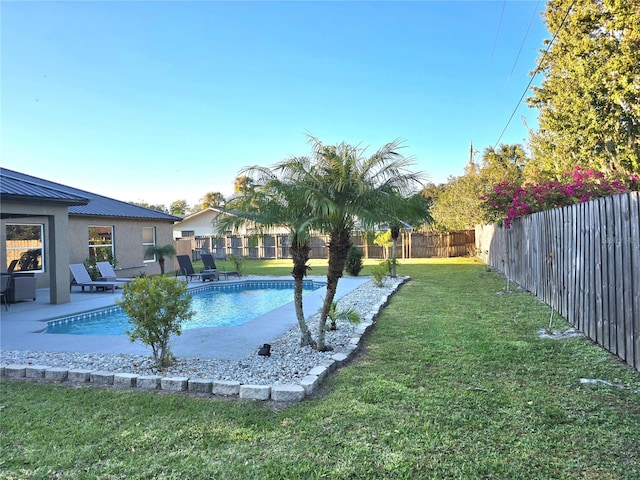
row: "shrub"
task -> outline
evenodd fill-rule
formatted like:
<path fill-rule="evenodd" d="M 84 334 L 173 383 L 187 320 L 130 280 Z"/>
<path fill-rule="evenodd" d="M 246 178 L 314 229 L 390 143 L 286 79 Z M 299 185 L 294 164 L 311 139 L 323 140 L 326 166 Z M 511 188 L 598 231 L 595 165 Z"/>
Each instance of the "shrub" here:
<path fill-rule="evenodd" d="M 114 257 L 111 251 L 108 251 L 104 249 L 96 249 L 93 257 L 89 257 L 85 259 L 83 263 L 89 274 L 92 280 L 96 280 L 100 277 L 100 273 L 97 267 L 97 262 L 108 261 L 113 267 L 117 266 L 117 261 Z"/>
<path fill-rule="evenodd" d="M 180 335 L 182 322 L 191 318 L 195 314 L 191 309 L 191 295 L 187 295 L 187 284 L 183 281 L 169 277 L 156 276 L 152 277 L 139 277 L 128 283 L 123 288 L 122 299 L 115 301 L 125 312 L 129 317 L 132 328 L 126 332 L 132 342 L 138 340 L 151 347 L 156 368 L 161 369 L 171 364 L 173 359 L 169 349 L 169 343 L 172 334 Z"/>
<path fill-rule="evenodd" d="M 363 260 L 362 262 L 363 253 L 360 248 L 355 246 L 351 246 L 348 253 L 345 265 L 345 269 L 348 275 L 354 276 L 358 276 L 363 267 Z"/>
<path fill-rule="evenodd" d="M 238 273 L 238 275 L 242 275 L 242 271 L 243 265 L 245 258 L 232 254 L 227 255 L 227 260 L 231 261 L 233 264 L 235 269 Z"/>
<path fill-rule="evenodd" d="M 400 265 L 396 258 L 389 258 L 381 263 L 381 265 L 385 267 L 387 271 L 388 274 L 393 277 L 394 275 L 394 271 L 397 266 Z"/>
<path fill-rule="evenodd" d="M 599 198 L 638 189 L 640 185 L 640 177 L 636 174 L 609 176 L 591 169 L 586 170 L 576 166 L 572 172 L 566 172 L 561 181 L 541 179 L 536 183 L 529 182 L 519 186 L 513 183 L 506 181 L 496 184 L 492 191 L 482 197 L 489 221 L 503 221 L 504 228 L 509 228 L 512 221 L 525 215 L 541 211 L 588 201 Z"/>
<path fill-rule="evenodd" d="M 384 285 L 388 271 L 388 266 L 387 262 L 383 262 L 372 269 L 372 275 L 374 282 L 376 286 L 381 287 Z"/>

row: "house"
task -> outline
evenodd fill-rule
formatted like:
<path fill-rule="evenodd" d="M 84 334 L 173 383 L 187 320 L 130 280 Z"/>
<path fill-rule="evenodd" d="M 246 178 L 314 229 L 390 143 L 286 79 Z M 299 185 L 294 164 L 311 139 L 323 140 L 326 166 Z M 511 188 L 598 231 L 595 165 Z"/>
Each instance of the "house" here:
<path fill-rule="evenodd" d="M 173 233 L 175 239 L 210 236 L 215 235 L 215 230 L 216 220 L 220 215 L 228 215 L 215 207 L 209 207 L 187 216 L 174 224 Z"/>
<path fill-rule="evenodd" d="M 271 227 L 263 229 L 259 233 L 249 226 L 243 225 L 236 229 L 223 231 L 218 224 L 218 218 L 230 214 L 214 207 L 210 207 L 185 217 L 174 225 L 174 237 L 177 249 L 182 253 L 190 254 L 194 260 L 198 260 L 201 253 L 211 253 L 217 258 L 224 259 L 230 254 L 255 258 L 280 258 L 288 256 L 288 246 L 289 230 L 284 227 Z"/>
<path fill-rule="evenodd" d="M 147 274 L 157 274 L 161 271 L 154 257 L 145 255 L 148 246 L 173 244 L 173 223 L 181 219 L 165 213 L 134 205 L 4 168 L 0 168 L 0 216 L 1 220 L 0 243 L 0 264 L 5 272 L 13 260 L 18 260 L 17 269 L 35 274 L 38 288 L 49 288 L 51 304 L 68 303 L 70 299 L 70 273 L 68 267 L 70 263 L 82 263 L 85 259 L 103 255 L 113 258 L 119 271 L 124 277 L 131 276 L 143 271 Z"/>
<path fill-rule="evenodd" d="M 173 232 L 175 240 L 196 237 L 205 237 L 231 235 L 232 233 L 238 235 L 249 235 L 253 233 L 249 227 L 241 226 L 235 232 L 227 231 L 222 231 L 218 228 L 217 221 L 221 216 L 230 215 L 230 214 L 214 207 L 210 207 L 184 217 L 174 224 Z M 284 227 L 272 227 L 264 230 L 264 233 L 272 235 L 276 234 L 287 235 L 289 230 Z"/>

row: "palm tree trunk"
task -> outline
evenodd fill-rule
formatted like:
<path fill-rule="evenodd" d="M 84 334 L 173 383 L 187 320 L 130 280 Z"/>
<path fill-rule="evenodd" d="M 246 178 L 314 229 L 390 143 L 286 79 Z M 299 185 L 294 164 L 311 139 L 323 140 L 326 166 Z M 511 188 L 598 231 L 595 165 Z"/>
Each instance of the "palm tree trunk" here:
<path fill-rule="evenodd" d="M 296 316 L 301 333 L 300 346 L 311 346 L 316 349 L 316 344 L 306 323 L 304 316 L 302 297 L 303 297 L 303 281 L 308 269 L 307 262 L 309 258 L 310 246 L 307 242 L 299 246 L 294 237 L 290 249 L 293 261 L 293 268 L 292 275 L 294 279 L 294 301 Z"/>
<path fill-rule="evenodd" d="M 398 226 L 391 226 L 392 248 L 391 269 L 390 276 L 393 278 L 397 278 L 396 268 L 397 264 L 397 240 L 399 236 L 400 230 Z"/>
<path fill-rule="evenodd" d="M 329 244 L 329 261 L 327 277 L 327 291 L 321 312 L 318 333 L 317 349 L 320 351 L 327 351 L 333 348 L 325 343 L 326 321 L 336 294 L 338 282 L 342 275 L 346 263 L 348 252 L 352 244 L 349 230 L 341 230 L 331 234 L 331 238 Z"/>

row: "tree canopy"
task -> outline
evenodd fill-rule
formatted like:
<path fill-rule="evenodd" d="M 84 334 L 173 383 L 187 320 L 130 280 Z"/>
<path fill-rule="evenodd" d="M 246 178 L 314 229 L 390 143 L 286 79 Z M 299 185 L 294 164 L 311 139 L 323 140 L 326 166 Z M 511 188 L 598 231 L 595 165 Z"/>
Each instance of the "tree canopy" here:
<path fill-rule="evenodd" d="M 457 177 L 451 177 L 447 184 L 439 186 L 429 185 L 421 193 L 432 206 L 431 211 L 434 220 L 433 227 L 438 230 L 453 231 L 473 228 L 477 224 L 484 223 L 487 213 L 483 197 L 493 190 L 494 186 L 506 181 L 519 186 L 523 180 L 523 169 L 529 160 L 521 144 L 502 144 L 496 149 L 490 147 L 485 149 L 479 165 L 468 165 L 465 175 Z"/>
<path fill-rule="evenodd" d="M 533 159 L 527 166 L 527 174 L 556 178 L 578 166 L 605 172 L 640 173 L 640 52 L 640 8 L 637 0 L 576 0 L 570 4 L 565 0 L 551 0 L 546 4 L 545 21 L 549 31 L 558 34 L 546 51 L 541 52 L 538 69 L 545 75 L 542 84 L 533 88 L 533 94 L 528 100 L 528 104 L 539 109 L 539 130 L 531 132 L 530 141 Z"/>
<path fill-rule="evenodd" d="M 327 277 L 327 290 L 320 316 L 317 343 L 317 349 L 322 350 L 330 348 L 325 342 L 325 325 L 336 292 L 338 281 L 342 276 L 351 244 L 351 234 L 357 225 L 365 229 L 383 223 L 395 224 L 405 218 L 429 220 L 426 202 L 416 194 L 422 183 L 422 175 L 411 171 L 412 160 L 400 154 L 401 142 L 395 141 L 385 144 L 372 155 L 367 158 L 364 148 L 343 143 L 335 145 L 326 145 L 313 136 L 308 136 L 313 151 L 311 157 L 296 157 L 276 165 L 275 169 L 292 183 L 300 191 L 312 213 L 314 228 L 329 235 L 329 261 Z"/>

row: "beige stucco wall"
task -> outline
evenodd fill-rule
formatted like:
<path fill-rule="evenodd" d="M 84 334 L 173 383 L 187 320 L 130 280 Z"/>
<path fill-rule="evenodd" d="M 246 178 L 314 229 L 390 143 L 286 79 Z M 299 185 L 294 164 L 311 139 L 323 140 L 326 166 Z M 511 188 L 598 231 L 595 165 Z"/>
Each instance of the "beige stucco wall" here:
<path fill-rule="evenodd" d="M 2 214 L 4 218 L 0 227 L 0 264 L 3 270 L 7 269 L 6 246 L 6 231 L 5 224 L 10 223 L 21 224 L 39 224 L 44 226 L 44 272 L 35 274 L 36 282 L 36 288 L 49 288 L 50 303 L 58 304 L 67 303 L 70 299 L 68 277 L 68 260 L 69 254 L 67 237 L 68 227 L 68 206 L 50 202 L 20 202 L 4 199 L 2 205 Z"/>
<path fill-rule="evenodd" d="M 27 224 L 44 225 L 45 260 L 45 273 L 36 273 L 37 283 L 37 288 L 48 288 L 50 284 L 51 252 L 51 247 L 49 243 L 51 236 L 49 229 L 49 219 L 54 217 L 63 218 L 67 218 L 68 207 L 65 205 L 57 205 L 22 202 L 14 202 L 4 201 L 2 205 L 2 211 L 6 214 L 10 213 L 13 215 L 34 215 L 15 218 L 7 218 L 1 220 L 0 234 L 0 263 L 2 271 L 6 271 L 7 267 L 6 248 L 6 224 Z M 68 254 L 63 248 L 62 254 Z M 64 243 L 60 246 L 64 247 Z"/>
<path fill-rule="evenodd" d="M 125 219 L 76 216 L 68 216 L 68 232 L 64 235 L 65 241 L 61 244 L 65 247 L 60 253 L 64 256 L 68 256 L 68 263 L 81 263 L 89 256 L 88 237 L 88 226 L 114 226 L 114 248 L 118 267 L 131 267 L 141 265 L 146 266 L 118 271 L 119 275 L 124 277 L 133 276 L 140 272 L 150 275 L 161 273 L 158 262 L 144 262 L 144 249 L 142 241 L 142 227 L 156 227 L 156 245 L 173 244 L 173 223 L 133 219 Z M 0 231 L 0 269 L 5 272 L 7 267 L 6 252 L 6 224 L 44 224 L 45 262 L 45 272 L 36 274 L 38 288 L 50 288 L 50 270 L 54 263 L 49 242 L 52 237 L 49 227 L 49 217 L 67 217 L 67 207 L 21 203 L 11 204 L 4 202 L 1 210 L 14 214 L 27 215 L 40 214 L 36 216 L 2 219 Z M 164 269 L 168 272 L 174 271 L 177 267 L 172 258 L 168 259 Z M 62 271 L 65 278 L 70 275 L 66 266 Z"/>
<path fill-rule="evenodd" d="M 70 263 L 81 263 L 89 256 L 88 237 L 88 226 L 112 226 L 114 238 L 114 251 L 117 262 L 116 266 L 118 275 L 124 277 L 130 277 L 142 272 L 148 275 L 160 274 L 160 268 L 157 262 L 144 262 L 143 227 L 156 227 L 156 245 L 162 245 L 173 244 L 173 223 L 134 219 L 124 219 L 105 217 L 87 217 L 74 215 L 69 217 L 69 237 Z M 175 270 L 172 260 L 168 259 L 165 265 L 165 271 L 169 272 Z M 146 265 L 140 268 L 139 265 Z"/>

